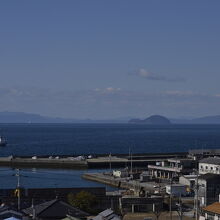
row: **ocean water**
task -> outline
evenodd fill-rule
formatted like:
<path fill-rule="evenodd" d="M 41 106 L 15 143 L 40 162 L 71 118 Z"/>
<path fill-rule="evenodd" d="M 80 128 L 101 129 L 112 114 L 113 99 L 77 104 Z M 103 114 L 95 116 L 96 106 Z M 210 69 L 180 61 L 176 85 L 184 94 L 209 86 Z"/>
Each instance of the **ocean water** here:
<path fill-rule="evenodd" d="M 73 170 L 67 169 L 69 170 L 63 169 L 46 169 L 24 168 L 19 170 L 20 176 L 20 186 L 26 188 L 63 188 L 92 187 L 106 187 L 106 190 L 109 191 L 115 190 L 115 188 L 96 182 L 85 180 L 81 178 L 82 173 L 95 172 L 102 172 L 107 170 Z M 18 172 L 14 169 L 7 167 L 0 167 L 0 189 L 11 189 L 16 188 L 17 184 L 17 178 L 16 173 Z"/>
<path fill-rule="evenodd" d="M 7 140 L 8 144 L 6 147 L 0 147 L 0 156 L 5 156 L 14 155 L 21 156 L 44 155 L 68 155 L 99 154 L 120 153 L 127 154 L 130 148 L 133 153 L 151 153 L 182 152 L 198 148 L 220 148 L 220 125 L 179 125 L 159 126 L 145 125 L 123 124 L 0 124 L 0 134 L 4 136 Z"/>
<path fill-rule="evenodd" d="M 13 155 L 22 156 L 45 155 L 73 155 L 110 153 L 122 153 L 127 154 L 130 147 L 133 153 L 183 152 L 195 148 L 220 148 L 220 125 L 180 125 L 158 126 L 123 124 L 0 124 L 0 134 L 7 138 L 8 144 L 6 147 L 0 147 L 0 156 L 6 156 Z M 82 170 L 34 169 L 21 169 L 21 185 L 26 188 L 30 188 L 51 187 L 55 188 L 64 187 L 97 187 L 106 185 L 81 179 L 81 175 L 85 172 L 101 172 L 104 170 Z M 8 167 L 2 167 L 0 170 L 0 188 L 15 188 L 17 179 L 15 175 L 16 171 Z M 107 186 L 107 190 L 113 190 L 113 188 Z"/>

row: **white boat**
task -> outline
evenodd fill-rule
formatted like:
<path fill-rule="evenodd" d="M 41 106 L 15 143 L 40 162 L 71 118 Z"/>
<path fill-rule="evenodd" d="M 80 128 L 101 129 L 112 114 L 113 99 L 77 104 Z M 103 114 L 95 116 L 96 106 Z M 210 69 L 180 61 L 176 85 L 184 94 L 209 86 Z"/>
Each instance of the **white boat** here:
<path fill-rule="evenodd" d="M 7 145 L 7 141 L 6 140 L 3 136 L 0 136 L 0 146 L 6 146 Z"/>

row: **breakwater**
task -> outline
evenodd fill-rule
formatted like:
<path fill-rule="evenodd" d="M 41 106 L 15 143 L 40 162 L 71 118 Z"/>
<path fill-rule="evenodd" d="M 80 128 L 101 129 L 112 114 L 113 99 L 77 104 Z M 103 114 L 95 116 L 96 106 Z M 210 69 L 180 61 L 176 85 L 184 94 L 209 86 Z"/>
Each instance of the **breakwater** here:
<path fill-rule="evenodd" d="M 136 180 L 130 180 L 126 178 L 116 178 L 108 173 L 86 173 L 82 175 L 82 178 L 88 180 L 98 182 L 107 185 L 119 188 L 126 189 L 133 189 L 137 191 L 140 191 L 140 189 L 143 189 L 149 192 L 153 192 L 155 190 L 154 188 L 155 182 L 147 182 L 141 183 L 140 181 Z"/>
<path fill-rule="evenodd" d="M 121 188 L 128 189 L 132 188 L 133 185 L 131 183 L 117 179 L 115 179 L 112 177 L 108 175 L 104 175 L 103 173 L 85 173 L 87 174 L 83 174 L 82 177 L 83 178 L 87 180 L 94 181 L 105 184 L 115 187 Z"/>
<path fill-rule="evenodd" d="M 87 161 L 81 160 L 73 160 L 66 158 L 53 159 L 45 158 L 38 158 L 34 159 L 30 158 L 22 158 L 18 157 L 14 158 L 6 157 L 1 157 L 0 160 L 0 166 L 20 167 L 24 167 L 43 168 L 63 168 L 80 169 L 84 169 L 88 168 Z"/>
<path fill-rule="evenodd" d="M 0 157 L 0 166 L 23 167 L 58 168 L 82 169 L 95 168 L 108 168 L 110 167 L 114 168 L 127 167 L 131 166 L 140 167 L 145 167 L 150 164 L 155 164 L 156 161 L 162 161 L 162 160 L 174 157 L 175 158 L 182 158 L 186 157 L 187 153 L 171 153 L 169 154 L 150 154 L 132 155 L 132 157 L 127 155 L 106 155 L 96 156 L 92 158 L 85 157 L 81 156 L 73 157 L 58 157 L 60 156 L 52 157 L 35 157 L 37 156 L 29 157 L 15 157 L 11 156 L 7 157 Z"/>

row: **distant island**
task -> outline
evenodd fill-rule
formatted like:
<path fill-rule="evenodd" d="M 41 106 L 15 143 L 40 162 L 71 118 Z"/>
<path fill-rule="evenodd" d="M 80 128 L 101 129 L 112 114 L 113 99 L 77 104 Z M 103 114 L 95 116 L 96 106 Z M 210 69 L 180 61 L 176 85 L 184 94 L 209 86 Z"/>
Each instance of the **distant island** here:
<path fill-rule="evenodd" d="M 158 125 L 167 125 L 171 124 L 170 120 L 167 118 L 163 116 L 157 115 L 153 115 L 147 118 L 142 120 L 140 119 L 133 119 L 129 120 L 129 123 L 143 124 Z"/>

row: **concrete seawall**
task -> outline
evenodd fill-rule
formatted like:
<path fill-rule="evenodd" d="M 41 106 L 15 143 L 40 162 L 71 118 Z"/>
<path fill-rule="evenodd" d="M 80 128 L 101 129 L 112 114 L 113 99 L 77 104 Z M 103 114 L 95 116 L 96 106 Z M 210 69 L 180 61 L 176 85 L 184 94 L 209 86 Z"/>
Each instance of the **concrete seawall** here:
<path fill-rule="evenodd" d="M 113 176 L 102 174 L 104 173 L 86 173 L 82 175 L 82 179 L 83 178 L 87 180 L 94 181 L 108 185 L 119 188 L 126 189 L 134 189 L 139 191 L 142 188 L 148 191 L 153 191 L 153 185 L 147 184 L 149 185 L 144 184 L 140 184 L 136 181 L 135 180 L 131 181 L 127 181 L 124 177 L 123 179 L 118 178 L 114 178 Z"/>
<path fill-rule="evenodd" d="M 186 156 L 186 153 L 171 153 L 169 154 L 153 154 L 146 155 L 148 154 L 136 155 L 132 156 L 132 161 L 128 155 L 122 155 L 110 156 L 106 155 L 95 157 L 96 158 L 85 159 L 81 156 L 71 157 L 66 156 L 66 157 L 62 156 L 54 157 L 35 157 L 37 156 L 31 157 L 15 157 L 11 156 L 7 157 L 0 157 L 0 166 L 23 167 L 38 168 L 36 167 L 47 168 L 62 168 L 77 169 L 100 168 L 107 168 L 112 167 L 123 168 L 131 166 L 131 162 L 134 167 L 146 167 L 149 165 L 155 164 L 156 161 L 161 161 L 165 159 L 175 157 L 181 158 Z"/>
<path fill-rule="evenodd" d="M 1 157 L 0 160 L 0 166 L 22 167 L 30 167 L 49 168 L 61 168 L 80 169 L 84 169 L 88 168 L 87 161 L 82 161 L 72 160 L 65 158 L 58 159 L 38 158 L 34 159 L 30 158 L 8 158 L 10 157 L 5 158 Z"/>

